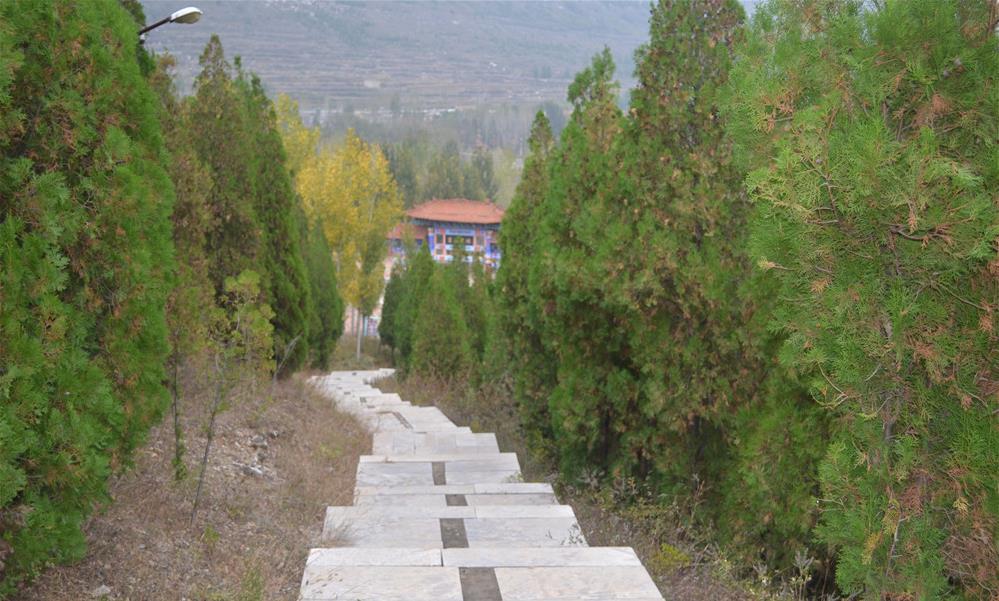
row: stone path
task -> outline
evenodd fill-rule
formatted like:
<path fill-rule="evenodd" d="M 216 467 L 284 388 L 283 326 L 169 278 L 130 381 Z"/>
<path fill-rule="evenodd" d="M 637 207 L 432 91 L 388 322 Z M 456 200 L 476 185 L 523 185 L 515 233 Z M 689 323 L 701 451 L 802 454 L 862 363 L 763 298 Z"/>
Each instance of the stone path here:
<path fill-rule="evenodd" d="M 373 430 L 373 454 L 359 458 L 354 506 L 328 508 L 323 526 L 323 548 L 311 549 L 302 580 L 299 601 L 339 600 L 360 601 L 663 601 L 659 592 L 631 547 L 588 547 L 570 506 L 560 505 L 549 484 L 523 482 L 516 454 L 500 452 L 493 433 L 474 433 L 468 428 L 455 426 L 438 408 L 413 406 L 395 394 L 384 394 L 368 383 L 392 373 L 392 369 L 363 372 L 335 372 L 312 381 L 341 407 L 359 418 Z"/>

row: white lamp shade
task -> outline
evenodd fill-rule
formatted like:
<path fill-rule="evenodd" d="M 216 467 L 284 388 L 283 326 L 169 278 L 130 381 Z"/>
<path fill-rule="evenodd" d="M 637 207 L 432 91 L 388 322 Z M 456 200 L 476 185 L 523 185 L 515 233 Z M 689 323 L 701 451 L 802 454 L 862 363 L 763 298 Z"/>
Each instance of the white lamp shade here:
<path fill-rule="evenodd" d="M 202 15 L 202 11 L 194 7 L 186 7 L 171 14 L 169 21 L 175 23 L 181 23 L 188 24 L 197 22 Z"/>

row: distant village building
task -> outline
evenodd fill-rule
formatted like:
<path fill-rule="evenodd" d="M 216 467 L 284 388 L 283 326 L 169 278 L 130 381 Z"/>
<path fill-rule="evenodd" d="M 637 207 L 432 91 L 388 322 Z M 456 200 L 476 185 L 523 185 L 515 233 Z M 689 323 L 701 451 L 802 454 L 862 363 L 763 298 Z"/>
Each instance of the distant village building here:
<path fill-rule="evenodd" d="M 407 230 L 419 248 L 426 245 L 435 261 L 449 264 L 462 249 L 468 262 L 478 258 L 489 270 L 496 270 L 499 266 L 501 255 L 498 240 L 498 234 L 504 210 L 492 202 L 461 199 L 435 199 L 406 210 L 407 222 L 396 227 L 389 235 L 391 255 L 398 258 L 404 251 L 404 241 Z"/>

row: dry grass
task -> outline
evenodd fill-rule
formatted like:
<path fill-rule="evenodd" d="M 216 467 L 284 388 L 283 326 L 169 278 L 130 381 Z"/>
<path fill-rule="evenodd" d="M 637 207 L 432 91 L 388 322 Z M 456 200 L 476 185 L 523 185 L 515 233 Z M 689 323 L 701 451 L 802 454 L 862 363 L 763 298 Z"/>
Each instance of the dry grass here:
<path fill-rule="evenodd" d="M 688 601 L 732 601 L 749 599 L 772 598 L 772 594 L 757 583 L 740 578 L 740 571 L 728 562 L 683 508 L 635 501 L 639 498 L 631 483 L 603 484 L 595 477 L 585 482 L 568 483 L 561 479 L 552 461 L 528 446 L 512 398 L 502 386 L 473 390 L 456 382 L 447 382 L 412 375 L 405 379 L 387 378 L 375 384 L 385 392 L 395 392 L 415 404 L 436 405 L 458 425 L 466 425 L 477 431 L 495 432 L 501 449 L 518 453 L 525 481 L 547 481 L 555 486 L 561 502 L 572 505 L 587 541 L 594 546 L 631 546 L 641 558 L 665 598 Z"/>
<path fill-rule="evenodd" d="M 188 445 L 187 462 L 190 475 L 180 483 L 173 480 L 173 427 L 169 416 L 151 432 L 147 444 L 136 453 L 135 467 L 115 480 L 110 487 L 113 501 L 90 520 L 86 528 L 89 544 L 88 556 L 76 565 L 52 567 L 17 597 L 20 601 L 90 599 L 97 587 L 110 586 L 109 600 L 156 600 L 255 601 L 267 599 L 296 599 L 308 549 L 318 542 L 326 505 L 351 503 L 357 457 L 371 448 L 369 434 L 352 418 L 333 409 L 331 402 L 313 392 L 300 375 L 278 384 L 269 399 L 269 383 L 258 387 L 258 392 L 237 400 L 219 418 L 199 512 L 193 526 L 190 521 L 199 458 L 204 450 L 207 397 L 188 385 L 182 420 Z M 248 475 L 243 466 L 258 466 L 263 475 Z"/>

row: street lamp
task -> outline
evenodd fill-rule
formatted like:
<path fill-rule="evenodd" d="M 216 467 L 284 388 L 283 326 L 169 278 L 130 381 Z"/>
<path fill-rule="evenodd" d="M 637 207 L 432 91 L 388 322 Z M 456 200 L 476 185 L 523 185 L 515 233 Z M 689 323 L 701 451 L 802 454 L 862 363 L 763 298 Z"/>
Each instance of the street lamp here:
<path fill-rule="evenodd" d="M 196 22 L 202 17 L 202 11 L 195 7 L 187 7 L 176 11 L 167 17 L 147 26 L 139 31 L 140 44 L 145 41 L 145 34 L 158 27 L 168 23 L 174 23 L 191 24 Z"/>

